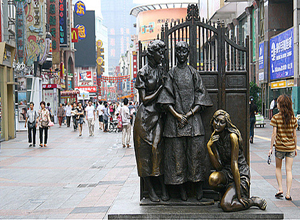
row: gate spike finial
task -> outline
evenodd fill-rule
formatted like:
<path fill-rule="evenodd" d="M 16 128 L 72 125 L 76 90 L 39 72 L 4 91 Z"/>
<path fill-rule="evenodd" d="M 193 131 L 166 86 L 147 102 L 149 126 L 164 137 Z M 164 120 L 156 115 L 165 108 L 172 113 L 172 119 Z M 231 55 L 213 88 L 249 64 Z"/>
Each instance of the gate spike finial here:
<path fill-rule="evenodd" d="M 164 24 L 162 24 L 161 29 L 162 32 L 164 32 Z"/>
<path fill-rule="evenodd" d="M 202 20 L 203 24 L 205 20 L 203 16 Z"/>

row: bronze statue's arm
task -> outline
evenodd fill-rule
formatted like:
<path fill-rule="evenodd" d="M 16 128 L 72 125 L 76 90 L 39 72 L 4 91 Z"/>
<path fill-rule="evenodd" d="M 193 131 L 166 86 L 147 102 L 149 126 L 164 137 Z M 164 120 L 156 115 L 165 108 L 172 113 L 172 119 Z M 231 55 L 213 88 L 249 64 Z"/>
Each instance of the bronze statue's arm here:
<path fill-rule="evenodd" d="M 222 170 L 222 165 L 221 165 L 219 156 L 215 148 L 214 143 L 214 133 L 213 133 L 210 140 L 208 141 L 207 146 L 208 152 L 210 159 L 211 162 L 214 168 L 219 171 L 220 170 Z"/>
<path fill-rule="evenodd" d="M 200 109 L 201 111 L 201 106 L 199 105 L 195 105 L 194 108 L 191 109 L 186 115 L 187 118 L 191 117 L 193 115 L 199 111 Z"/>
<path fill-rule="evenodd" d="M 187 120 L 185 116 L 181 114 L 179 114 L 179 113 L 175 111 L 174 107 L 171 105 L 167 105 L 167 110 L 171 112 L 171 113 L 177 120 L 181 122 L 183 120 L 187 122 Z"/>
<path fill-rule="evenodd" d="M 139 95 L 143 103 L 146 105 L 150 102 L 154 100 L 160 93 L 163 88 L 163 85 L 161 85 L 154 93 L 148 96 L 146 96 L 146 92 L 145 89 L 139 89 Z"/>
<path fill-rule="evenodd" d="M 235 185 L 236 191 L 236 195 L 238 200 L 243 204 L 244 204 L 241 197 L 240 186 L 240 176 L 238 164 L 238 160 L 239 148 L 238 138 L 236 134 L 232 133 L 230 134 L 231 148 L 231 168 Z"/>

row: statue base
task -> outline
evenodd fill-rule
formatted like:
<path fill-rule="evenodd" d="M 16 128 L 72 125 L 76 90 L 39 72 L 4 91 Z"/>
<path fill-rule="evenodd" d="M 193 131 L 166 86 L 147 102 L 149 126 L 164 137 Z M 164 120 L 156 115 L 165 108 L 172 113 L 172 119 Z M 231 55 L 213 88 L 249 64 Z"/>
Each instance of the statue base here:
<path fill-rule="evenodd" d="M 203 219 L 268 219 L 272 220 L 277 219 L 283 219 L 284 217 L 283 213 L 281 213 L 271 201 L 267 201 L 268 205 L 267 210 L 263 211 L 255 207 L 253 207 L 247 210 L 236 212 L 223 212 L 221 208 L 218 208 L 218 204 L 217 202 L 212 205 L 202 206 L 188 205 L 184 205 L 182 201 L 180 206 L 168 204 L 162 205 L 161 203 L 153 204 L 153 202 L 147 201 L 139 201 L 138 198 L 124 198 L 117 199 L 114 204 L 111 208 L 108 214 L 108 219 L 161 219 Z"/>
<path fill-rule="evenodd" d="M 140 201 L 140 205 L 143 206 L 203 206 L 212 205 L 214 204 L 214 200 L 212 199 L 208 199 L 204 198 L 200 201 L 199 201 L 195 198 L 189 198 L 188 201 L 183 201 L 180 199 L 171 199 L 168 201 L 152 202 L 149 198 L 145 198 Z"/>

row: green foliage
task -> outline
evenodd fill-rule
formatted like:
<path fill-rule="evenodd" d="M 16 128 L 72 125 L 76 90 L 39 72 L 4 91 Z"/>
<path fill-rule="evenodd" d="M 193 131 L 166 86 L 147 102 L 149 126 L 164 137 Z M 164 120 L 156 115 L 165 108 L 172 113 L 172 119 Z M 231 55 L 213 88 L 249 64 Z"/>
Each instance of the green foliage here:
<path fill-rule="evenodd" d="M 250 97 L 251 95 L 254 99 L 254 101 L 258 108 L 258 111 L 261 112 L 262 103 L 261 94 L 261 88 L 259 87 L 258 86 L 255 82 L 250 82 Z"/>

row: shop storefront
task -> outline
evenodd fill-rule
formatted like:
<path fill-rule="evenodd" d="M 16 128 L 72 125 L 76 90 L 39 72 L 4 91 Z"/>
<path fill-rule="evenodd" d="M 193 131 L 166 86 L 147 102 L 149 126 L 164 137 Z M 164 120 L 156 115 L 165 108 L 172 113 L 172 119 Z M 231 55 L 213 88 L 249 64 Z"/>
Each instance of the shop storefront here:
<path fill-rule="evenodd" d="M 15 138 L 15 120 L 14 99 L 15 101 L 14 94 L 14 89 L 15 85 L 13 71 L 13 59 L 15 52 L 15 48 L 1 41 L 0 46 L 0 140 L 7 140 Z"/>
<path fill-rule="evenodd" d="M 75 91 L 61 91 L 61 97 L 62 103 L 65 103 L 66 104 L 70 102 L 71 104 L 75 102 L 77 103 L 78 102 L 77 95 L 81 93 L 77 90 Z"/>
<path fill-rule="evenodd" d="M 51 110 L 54 117 L 54 123 L 57 123 L 57 112 L 58 106 L 60 102 L 60 94 L 61 86 L 57 84 L 43 84 L 43 99 L 47 106 L 47 103 L 50 103 Z"/>

